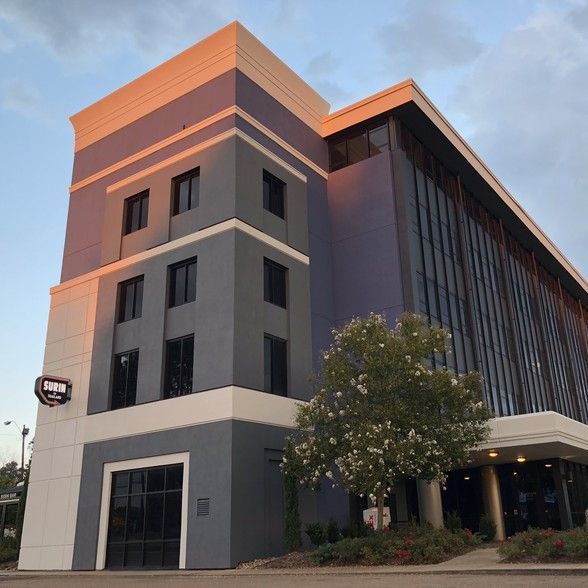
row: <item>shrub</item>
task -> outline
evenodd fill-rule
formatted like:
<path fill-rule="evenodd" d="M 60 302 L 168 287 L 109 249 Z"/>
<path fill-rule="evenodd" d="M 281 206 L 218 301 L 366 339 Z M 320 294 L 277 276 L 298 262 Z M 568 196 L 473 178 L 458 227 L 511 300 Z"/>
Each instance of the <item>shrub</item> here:
<path fill-rule="evenodd" d="M 503 561 L 513 562 L 520 561 L 550 561 L 562 559 L 580 561 L 588 560 L 588 528 L 578 528 L 564 531 L 554 531 L 550 529 L 530 529 L 525 532 L 515 534 L 499 547 L 499 553 Z"/>
<path fill-rule="evenodd" d="M 462 521 L 457 512 L 453 510 L 451 513 L 447 513 L 446 520 L 446 527 L 449 531 L 454 532 L 459 531 L 462 527 Z"/>
<path fill-rule="evenodd" d="M 284 521 L 284 539 L 286 547 L 289 551 L 294 551 L 300 548 L 302 544 L 301 531 L 301 525 L 298 507 L 298 497 L 297 482 L 294 476 L 287 474 L 284 477 L 284 500 L 285 504 Z"/>
<path fill-rule="evenodd" d="M 351 538 L 366 537 L 374 533 L 375 533 L 373 527 L 367 525 L 363 522 L 358 523 L 351 523 L 345 526 L 341 530 L 341 535 L 345 538 Z"/>
<path fill-rule="evenodd" d="M 327 524 L 326 529 L 327 541 L 332 544 L 338 542 L 341 538 L 341 533 L 338 522 L 334 519 L 330 518 Z"/>
<path fill-rule="evenodd" d="M 480 535 L 484 541 L 491 541 L 495 539 L 496 533 L 496 525 L 486 513 L 480 519 L 479 527 L 479 531 Z"/>
<path fill-rule="evenodd" d="M 305 531 L 313 545 L 318 546 L 316 547 L 323 545 L 326 541 L 327 537 L 325 528 L 320 522 L 316 522 L 307 525 Z"/>
<path fill-rule="evenodd" d="M 16 561 L 18 558 L 18 540 L 14 537 L 5 537 L 0 539 L 0 563 L 12 561 Z"/>
<path fill-rule="evenodd" d="M 427 525 L 420 526 L 414 525 L 398 531 L 392 530 L 385 532 L 372 532 L 366 537 L 346 537 L 336 543 L 331 543 L 316 550 L 311 557 L 320 564 L 337 564 L 344 565 L 361 563 L 365 565 L 392 564 L 396 565 L 437 563 L 464 552 L 469 548 L 480 543 L 480 539 L 469 530 L 458 529 L 454 534 L 447 529 L 436 529 Z M 350 533 L 350 527 L 345 527 L 345 532 Z"/>

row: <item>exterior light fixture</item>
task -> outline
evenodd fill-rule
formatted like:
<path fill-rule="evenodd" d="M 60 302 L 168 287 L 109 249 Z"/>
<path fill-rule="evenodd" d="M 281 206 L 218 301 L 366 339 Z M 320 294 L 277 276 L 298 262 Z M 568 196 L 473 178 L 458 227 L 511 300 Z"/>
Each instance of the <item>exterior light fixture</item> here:
<path fill-rule="evenodd" d="M 526 457 L 522 456 L 518 456 L 516 459 L 517 462 L 520 463 L 524 463 L 526 461 Z"/>
<path fill-rule="evenodd" d="M 516 471 L 514 471 L 513 474 L 513 476 L 517 476 L 518 475 Z"/>
<path fill-rule="evenodd" d="M 465 475 L 463 479 L 467 481 L 470 480 L 470 476 L 469 475 Z"/>
<path fill-rule="evenodd" d="M 494 450 L 490 450 L 488 453 L 488 456 L 492 458 L 496 458 L 499 454 L 498 451 Z"/>
<path fill-rule="evenodd" d="M 552 466 L 552 464 L 551 463 L 547 463 L 543 465 L 547 468 L 551 468 Z"/>

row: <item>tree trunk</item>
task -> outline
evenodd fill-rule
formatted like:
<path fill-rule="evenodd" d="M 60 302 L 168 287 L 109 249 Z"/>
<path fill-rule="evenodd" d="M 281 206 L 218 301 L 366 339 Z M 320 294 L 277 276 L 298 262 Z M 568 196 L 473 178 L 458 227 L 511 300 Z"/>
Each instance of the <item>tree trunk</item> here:
<path fill-rule="evenodd" d="M 384 511 L 384 489 L 378 491 L 376 498 L 377 512 L 377 530 L 382 531 L 384 527 L 383 517 Z"/>

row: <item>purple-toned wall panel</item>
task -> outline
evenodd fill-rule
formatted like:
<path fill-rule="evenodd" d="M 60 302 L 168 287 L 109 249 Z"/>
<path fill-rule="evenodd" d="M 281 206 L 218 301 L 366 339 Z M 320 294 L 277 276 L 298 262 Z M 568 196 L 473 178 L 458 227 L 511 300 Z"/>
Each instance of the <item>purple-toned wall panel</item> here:
<path fill-rule="evenodd" d="M 236 70 L 231 70 L 165 105 L 132 123 L 77 152 L 75 156 L 72 181 L 75 183 L 182 130 L 183 125 L 189 127 L 235 104 Z"/>
<path fill-rule="evenodd" d="M 70 201 L 65 241 L 61 280 L 64 281 L 95 269 L 100 266 L 100 244 L 102 237 L 102 232 L 104 209 L 104 201 L 106 197 L 106 187 L 144 169 L 221 133 L 235 127 L 235 116 L 230 116 L 180 141 L 173 143 L 165 148 L 108 175 L 74 192 L 70 197 Z M 89 255 L 86 249 L 98 246 L 98 255 Z"/>
<path fill-rule="evenodd" d="M 305 124 L 289 110 L 281 104 L 240 71 L 237 71 L 237 105 L 271 130 L 323 169 L 328 170 L 328 153 L 326 143 L 322 137 Z"/>
<path fill-rule="evenodd" d="M 337 322 L 359 315 L 403 308 L 403 296 L 400 277 L 400 263 L 390 153 L 387 152 L 330 174 L 328 186 L 329 208 L 331 219 L 333 270 L 333 288 L 335 304 L 335 315 Z"/>

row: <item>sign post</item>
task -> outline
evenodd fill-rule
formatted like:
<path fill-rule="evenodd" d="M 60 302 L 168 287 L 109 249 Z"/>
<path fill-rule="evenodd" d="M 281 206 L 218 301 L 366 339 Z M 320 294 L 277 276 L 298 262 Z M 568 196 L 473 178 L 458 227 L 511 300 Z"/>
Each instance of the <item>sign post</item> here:
<path fill-rule="evenodd" d="M 69 379 L 48 375 L 44 375 L 37 378 L 35 382 L 35 394 L 41 403 L 50 407 L 62 405 L 68 402 L 71 398 L 71 393 L 72 385 Z"/>

